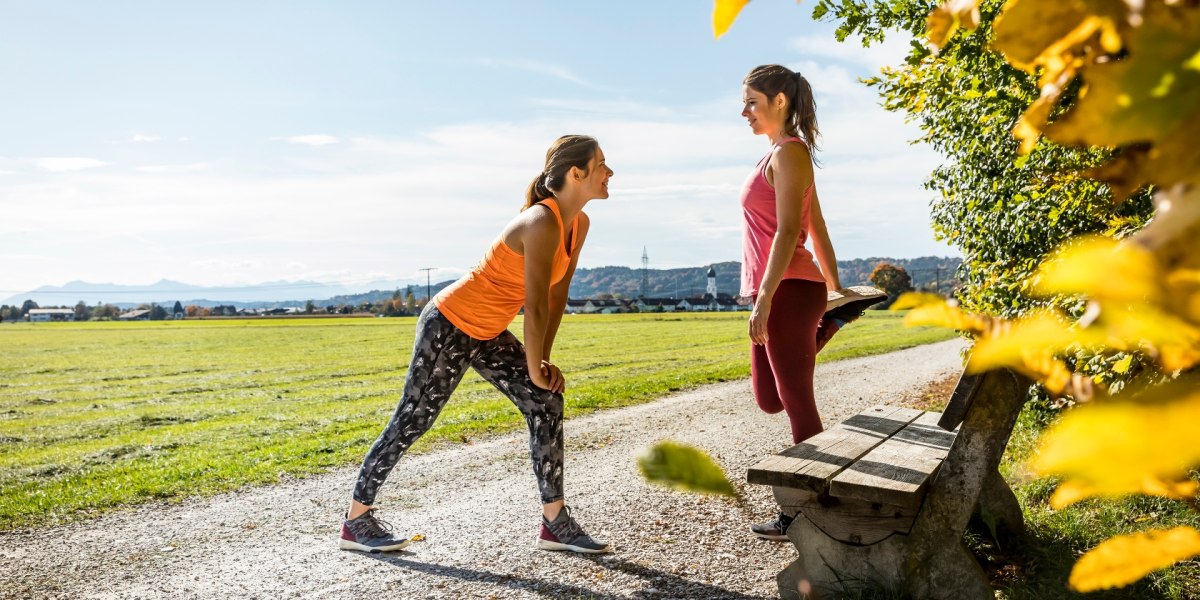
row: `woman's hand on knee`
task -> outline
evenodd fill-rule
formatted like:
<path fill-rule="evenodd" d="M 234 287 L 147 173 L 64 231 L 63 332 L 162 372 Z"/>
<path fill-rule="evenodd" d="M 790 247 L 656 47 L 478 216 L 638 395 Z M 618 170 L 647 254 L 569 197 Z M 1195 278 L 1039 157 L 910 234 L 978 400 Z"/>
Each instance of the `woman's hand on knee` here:
<path fill-rule="evenodd" d="M 560 369 L 556 365 L 546 360 L 542 360 L 541 365 L 542 374 L 545 374 L 548 380 L 548 386 L 544 388 L 561 395 L 565 390 L 565 379 Z"/>

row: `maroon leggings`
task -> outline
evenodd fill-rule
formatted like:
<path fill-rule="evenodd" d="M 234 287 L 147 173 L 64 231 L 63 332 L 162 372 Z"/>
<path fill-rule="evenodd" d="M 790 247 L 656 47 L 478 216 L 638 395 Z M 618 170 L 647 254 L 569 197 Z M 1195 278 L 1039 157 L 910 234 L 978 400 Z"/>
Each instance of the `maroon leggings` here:
<path fill-rule="evenodd" d="M 751 365 L 753 392 L 758 406 L 769 415 L 785 410 L 791 425 L 793 443 L 799 443 L 823 430 L 814 395 L 814 374 L 817 349 L 816 331 L 826 306 L 826 284 L 822 282 L 794 279 L 788 279 L 781 282 L 773 297 L 771 310 L 767 324 L 768 342 L 764 345 L 751 344 Z"/>

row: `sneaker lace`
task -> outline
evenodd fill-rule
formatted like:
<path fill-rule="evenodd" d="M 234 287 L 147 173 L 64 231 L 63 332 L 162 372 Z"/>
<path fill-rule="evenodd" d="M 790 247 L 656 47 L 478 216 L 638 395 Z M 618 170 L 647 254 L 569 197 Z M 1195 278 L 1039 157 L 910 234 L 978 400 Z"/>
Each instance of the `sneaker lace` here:
<path fill-rule="evenodd" d="M 562 537 L 570 538 L 572 539 L 584 535 L 582 528 L 572 516 L 568 507 L 565 506 L 561 509 L 566 513 L 566 518 L 561 528 Z"/>
<path fill-rule="evenodd" d="M 376 517 L 374 513 L 375 509 L 371 509 L 366 514 L 366 518 L 359 521 L 361 531 L 372 537 L 387 537 L 393 529 L 391 524 Z"/>

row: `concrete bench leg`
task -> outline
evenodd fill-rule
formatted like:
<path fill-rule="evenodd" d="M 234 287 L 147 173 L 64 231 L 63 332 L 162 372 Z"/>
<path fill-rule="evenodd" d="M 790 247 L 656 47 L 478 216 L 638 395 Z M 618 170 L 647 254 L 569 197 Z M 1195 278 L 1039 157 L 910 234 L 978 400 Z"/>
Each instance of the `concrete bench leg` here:
<path fill-rule="evenodd" d="M 983 487 L 974 512 L 991 530 L 999 544 L 1007 544 L 1025 533 L 1024 517 L 1015 494 L 999 472 L 994 470 L 983 482 Z"/>
<path fill-rule="evenodd" d="M 993 599 L 994 593 L 974 557 L 959 540 L 936 543 L 922 543 L 912 536 L 896 534 L 881 542 L 867 546 L 853 546 L 829 538 L 801 513 L 789 528 L 788 535 L 800 556 L 777 576 L 780 598 L 787 600 L 808 600 L 839 597 L 868 589 L 903 590 L 913 597 L 941 600 Z"/>

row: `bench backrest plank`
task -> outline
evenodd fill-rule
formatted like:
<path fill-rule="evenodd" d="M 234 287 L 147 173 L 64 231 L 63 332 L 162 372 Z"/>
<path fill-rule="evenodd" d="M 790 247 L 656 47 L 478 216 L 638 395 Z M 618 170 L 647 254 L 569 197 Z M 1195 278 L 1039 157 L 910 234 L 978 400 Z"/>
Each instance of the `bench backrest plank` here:
<path fill-rule="evenodd" d="M 768 457 L 748 469 L 747 479 L 749 483 L 786 487 L 822 493 L 826 492 L 831 479 L 921 415 L 921 411 L 903 407 L 876 406 L 776 455 Z"/>
<path fill-rule="evenodd" d="M 829 495 L 840 498 L 848 498 L 897 506 L 915 508 L 920 506 L 928 483 L 946 457 L 955 438 L 955 434 L 941 429 L 938 425 L 941 413 L 926 412 L 831 479 L 829 486 Z"/>
<path fill-rule="evenodd" d="M 964 370 L 937 424 L 946 431 L 951 431 L 957 428 L 964 420 L 967 412 L 979 390 L 982 378 L 981 374 L 967 374 Z"/>

